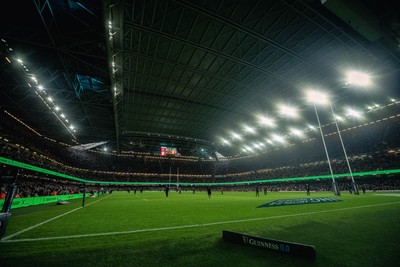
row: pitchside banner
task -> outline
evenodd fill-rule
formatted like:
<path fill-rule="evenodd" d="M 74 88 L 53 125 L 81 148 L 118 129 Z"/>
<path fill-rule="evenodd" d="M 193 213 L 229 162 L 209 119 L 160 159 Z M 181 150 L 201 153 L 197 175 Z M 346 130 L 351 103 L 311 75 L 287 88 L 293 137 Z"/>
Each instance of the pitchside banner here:
<path fill-rule="evenodd" d="M 12 204 L 11 209 L 15 209 L 18 208 L 44 204 L 52 203 L 56 202 L 60 200 L 64 201 L 69 200 L 80 198 L 82 198 L 82 194 L 71 194 L 67 195 L 49 196 L 38 197 L 22 198 L 14 198 Z M 0 209 L 2 208 L 4 204 L 4 200 L 0 200 Z M 87 192 L 86 196 L 89 197 L 89 195 Z"/>
<path fill-rule="evenodd" d="M 280 253 L 290 255 L 303 257 L 309 259 L 315 259 L 316 255 L 315 248 L 314 246 L 296 243 L 278 240 L 270 239 L 263 238 L 229 231 L 223 230 L 223 239 L 230 242 L 247 246 L 259 248 L 277 252 Z"/>

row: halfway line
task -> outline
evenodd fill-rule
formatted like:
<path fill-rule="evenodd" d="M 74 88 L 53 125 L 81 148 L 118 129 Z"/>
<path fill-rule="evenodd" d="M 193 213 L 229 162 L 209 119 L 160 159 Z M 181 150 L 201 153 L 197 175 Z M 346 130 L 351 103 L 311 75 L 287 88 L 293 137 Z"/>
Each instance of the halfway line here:
<path fill-rule="evenodd" d="M 41 241 L 50 240 L 67 239 L 89 237 L 105 236 L 116 235 L 130 234 L 135 233 L 150 232 L 179 229 L 199 227 L 234 223 L 254 221 L 282 218 L 288 217 L 292 217 L 317 214 L 324 213 L 328 213 L 332 212 L 350 210 L 359 209 L 373 207 L 391 205 L 396 204 L 400 204 L 400 202 L 393 202 L 389 203 L 386 203 L 371 205 L 352 207 L 337 209 L 328 210 L 311 212 L 301 213 L 295 214 L 281 215 L 269 217 L 258 218 L 237 220 L 217 222 L 201 224 L 185 225 L 168 227 L 156 228 L 142 229 L 126 231 L 117 232 L 99 233 L 90 234 L 74 235 L 67 236 L 49 237 L 38 238 L 26 239 L 6 240 L 4 239 L 0 241 L 5 243 L 18 242 Z"/>

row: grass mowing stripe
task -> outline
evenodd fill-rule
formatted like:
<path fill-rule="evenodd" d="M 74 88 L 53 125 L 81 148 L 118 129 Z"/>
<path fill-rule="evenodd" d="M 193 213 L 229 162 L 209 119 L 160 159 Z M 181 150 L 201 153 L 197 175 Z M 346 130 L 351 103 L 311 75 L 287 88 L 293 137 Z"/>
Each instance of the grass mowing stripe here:
<path fill-rule="evenodd" d="M 58 215 L 57 216 L 42 222 L 27 228 L 22 230 L 18 232 L 5 237 L 1 240 L 0 241 L 1 242 L 7 241 L 8 240 L 23 233 L 35 228 L 42 225 L 59 218 L 69 214 L 83 208 L 84 207 L 79 207 L 77 208 L 62 214 Z M 106 198 L 102 198 L 91 203 L 85 205 L 85 206 L 89 206 L 98 202 Z M 107 195 L 106 197 L 108 197 Z"/>
<path fill-rule="evenodd" d="M 142 229 L 116 232 L 100 233 L 91 234 L 75 235 L 66 236 L 50 237 L 39 238 L 25 239 L 9 240 L 9 238 L 1 240 L 0 242 L 6 243 L 17 242 L 24 242 L 41 241 L 61 239 L 67 239 L 89 237 L 93 237 L 115 235 L 119 235 L 137 233 L 158 231 L 179 229 L 199 227 L 226 224 L 245 222 L 273 219 L 309 215 L 334 212 L 341 211 L 351 210 L 374 207 L 390 205 L 396 204 L 400 204 L 400 202 L 391 202 L 389 203 L 385 203 L 370 205 L 352 207 L 337 209 L 319 211 L 302 213 L 283 215 L 274 216 L 270 217 L 257 218 L 237 220 L 217 222 L 201 224 L 186 225 L 156 228 Z M 17 233 L 18 234 L 28 230 L 26 230 L 24 230 Z M 29 229 L 34 228 L 30 227 Z M 90 203 L 92 204 L 96 202 Z M 15 236 L 16 234 L 12 235 Z"/>

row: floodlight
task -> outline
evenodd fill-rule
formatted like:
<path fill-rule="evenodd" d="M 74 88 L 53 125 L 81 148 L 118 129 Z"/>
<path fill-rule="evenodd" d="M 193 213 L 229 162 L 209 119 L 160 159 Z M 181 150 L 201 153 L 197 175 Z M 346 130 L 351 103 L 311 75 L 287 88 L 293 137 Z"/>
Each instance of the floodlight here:
<path fill-rule="evenodd" d="M 238 134 L 233 132 L 232 135 L 233 138 L 239 140 L 243 139 L 242 138 L 242 136 Z"/>
<path fill-rule="evenodd" d="M 274 143 L 269 139 L 265 139 L 267 143 L 272 144 Z"/>
<path fill-rule="evenodd" d="M 336 121 L 344 121 L 344 118 L 340 116 L 335 114 L 335 117 Z"/>
<path fill-rule="evenodd" d="M 299 116 L 298 114 L 298 110 L 294 107 L 292 107 L 284 105 L 280 105 L 279 107 L 278 105 L 279 113 L 282 113 L 280 114 L 285 115 L 292 118 L 295 118 Z"/>
<path fill-rule="evenodd" d="M 57 106 L 56 106 L 53 108 L 57 111 L 59 111 L 61 109 Z"/>
<path fill-rule="evenodd" d="M 291 129 L 290 128 L 290 132 L 294 135 L 299 137 L 303 137 L 304 135 L 305 134 L 301 131 L 297 129 L 293 129 L 295 128 Z"/>
<path fill-rule="evenodd" d="M 244 128 L 245 132 L 251 133 L 255 133 L 255 129 L 249 126 L 245 125 Z"/>
<path fill-rule="evenodd" d="M 361 112 L 358 111 L 350 108 L 348 108 L 347 111 L 347 115 L 350 116 L 358 118 L 362 117 L 361 116 Z"/>
<path fill-rule="evenodd" d="M 275 126 L 275 122 L 274 119 L 263 116 L 260 116 L 260 119 L 259 117 L 261 124 L 268 126 Z"/>
<path fill-rule="evenodd" d="M 361 86 L 367 86 L 371 84 L 371 82 L 370 78 L 368 74 L 356 71 L 350 71 L 346 73 L 346 82 L 349 84 Z"/>
<path fill-rule="evenodd" d="M 248 146 L 244 147 L 248 150 L 246 151 L 253 152 L 254 152 L 254 149 Z"/>
<path fill-rule="evenodd" d="M 253 146 L 255 148 L 261 148 L 261 147 L 258 143 L 254 143 Z"/>
<path fill-rule="evenodd" d="M 59 115 L 63 118 L 65 118 L 65 115 L 62 113 Z"/>
<path fill-rule="evenodd" d="M 75 128 L 73 127 L 75 126 L 71 125 L 68 127 L 72 130 Z"/>
<path fill-rule="evenodd" d="M 24 62 L 19 58 L 18 57 L 17 61 L 22 64 Z"/>
<path fill-rule="evenodd" d="M 316 128 L 316 127 L 312 125 L 308 125 L 308 128 L 312 130 L 315 130 Z"/>
<path fill-rule="evenodd" d="M 39 90 L 43 90 L 45 88 L 41 85 L 39 85 L 38 88 Z"/>
<path fill-rule="evenodd" d="M 46 98 L 49 100 L 47 101 L 53 102 L 53 99 L 50 97 Z"/>
<path fill-rule="evenodd" d="M 285 138 L 276 134 L 273 134 L 271 137 L 272 139 L 280 143 L 285 143 Z"/>
<path fill-rule="evenodd" d="M 328 94 L 324 93 L 320 91 L 310 90 L 309 89 L 306 93 L 307 100 L 313 104 L 324 105 L 329 103 L 329 98 Z"/>
<path fill-rule="evenodd" d="M 222 143 L 225 144 L 229 145 L 231 143 L 229 141 L 223 138 L 221 138 Z"/>

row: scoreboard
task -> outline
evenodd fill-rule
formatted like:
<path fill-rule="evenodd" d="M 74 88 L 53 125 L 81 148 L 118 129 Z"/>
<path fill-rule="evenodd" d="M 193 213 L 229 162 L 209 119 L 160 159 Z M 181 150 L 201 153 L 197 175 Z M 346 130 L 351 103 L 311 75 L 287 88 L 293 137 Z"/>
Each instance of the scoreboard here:
<path fill-rule="evenodd" d="M 175 155 L 177 154 L 177 149 L 173 147 L 164 147 L 164 146 L 160 148 L 160 156 Z"/>

